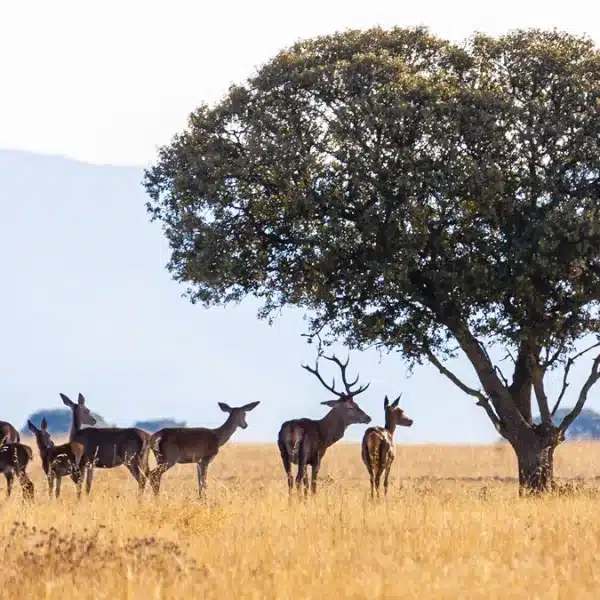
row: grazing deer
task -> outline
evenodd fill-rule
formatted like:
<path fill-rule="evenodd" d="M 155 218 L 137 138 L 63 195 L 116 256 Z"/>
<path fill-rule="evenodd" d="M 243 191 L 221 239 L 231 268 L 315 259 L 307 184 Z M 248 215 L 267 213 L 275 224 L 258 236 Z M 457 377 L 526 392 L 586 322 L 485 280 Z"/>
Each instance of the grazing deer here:
<path fill-rule="evenodd" d="M 77 487 L 77 498 L 81 498 L 81 488 L 82 480 L 80 466 L 84 451 L 84 445 L 78 442 L 70 442 L 57 446 L 53 442 L 50 435 L 46 418 L 44 416 L 39 429 L 28 419 L 28 426 L 31 432 L 35 435 L 44 471 L 48 480 L 48 491 L 50 498 L 55 487 L 55 493 L 57 500 L 60 496 L 62 476 L 70 476 Z"/>
<path fill-rule="evenodd" d="M 218 454 L 219 450 L 231 437 L 238 427 L 247 429 L 246 413 L 254 409 L 260 402 L 256 401 L 240 407 L 232 407 L 222 402 L 217 403 L 223 412 L 229 413 L 226 421 L 219 427 L 214 429 L 204 428 L 163 428 L 152 435 L 150 445 L 156 457 L 157 466 L 149 475 L 150 483 L 155 495 L 159 494 L 162 475 L 176 464 L 185 464 L 196 463 L 200 500 L 204 497 L 206 490 L 206 478 L 208 466 Z"/>
<path fill-rule="evenodd" d="M 8 422 L 0 421 L 0 445 L 7 443 L 20 443 L 20 436 L 18 432 L 14 426 Z"/>
<path fill-rule="evenodd" d="M 405 416 L 404 412 L 398 405 L 402 394 L 390 404 L 386 394 L 384 401 L 385 421 L 385 427 L 371 427 L 365 431 L 362 442 L 362 459 L 369 473 L 372 499 L 374 495 L 375 488 L 379 498 L 381 476 L 384 472 L 384 492 L 387 496 L 389 474 L 395 457 L 393 437 L 397 425 L 409 427 L 413 425 L 413 420 Z"/>
<path fill-rule="evenodd" d="M 11 495 L 15 473 L 18 477 L 23 491 L 23 497 L 27 500 L 33 500 L 34 496 L 34 486 L 26 472 L 27 467 L 33 456 L 32 450 L 29 446 L 19 443 L 8 443 L 0 446 L 0 472 L 4 474 L 7 484 L 7 498 Z"/>
<path fill-rule="evenodd" d="M 86 475 L 86 495 L 90 493 L 95 468 L 112 468 L 125 465 L 138 483 L 140 496 L 144 490 L 149 470 L 148 465 L 148 458 L 150 434 L 138 428 L 97 428 L 93 427 L 82 429 L 82 424 L 95 426 L 96 420 L 85 404 L 85 399 L 80 392 L 77 403 L 72 402 L 66 395 L 60 393 L 63 403 L 72 410 L 72 424 L 69 441 L 81 443 L 84 447 L 84 452 L 80 465 L 81 476 Z"/>
<path fill-rule="evenodd" d="M 308 480 L 307 467 L 311 465 L 311 493 L 315 495 L 317 487 L 317 478 L 322 458 L 329 447 L 341 439 L 349 425 L 362 423 L 367 424 L 372 420 L 354 401 L 354 397 L 363 392 L 369 387 L 370 383 L 357 389 L 351 389 L 358 383 L 359 375 L 351 384 L 346 380 L 346 373 L 349 357 L 344 364 L 334 356 L 322 356 L 337 364 L 340 369 L 345 391 L 339 392 L 335 390 L 335 378 L 331 386 L 327 385 L 318 371 L 318 358 L 314 369 L 305 365 L 301 366 L 317 377 L 323 386 L 330 392 L 338 397 L 338 399 L 325 401 L 320 403 L 331 408 L 327 415 L 319 420 L 304 418 L 287 421 L 283 423 L 278 435 L 278 444 L 288 482 L 289 493 L 292 494 L 293 486 L 292 464 L 298 464 L 296 484 L 299 493 L 302 480 L 304 484 L 304 497 L 308 497 Z"/>

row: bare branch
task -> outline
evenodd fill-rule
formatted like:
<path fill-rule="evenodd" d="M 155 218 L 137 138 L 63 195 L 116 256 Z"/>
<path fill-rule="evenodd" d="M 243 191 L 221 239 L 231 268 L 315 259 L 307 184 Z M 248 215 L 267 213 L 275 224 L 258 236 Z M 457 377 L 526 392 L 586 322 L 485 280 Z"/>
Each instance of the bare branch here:
<path fill-rule="evenodd" d="M 552 410 L 551 415 L 554 417 L 562 401 L 567 388 L 569 387 L 568 378 L 569 372 L 576 360 L 588 352 L 595 348 L 600 346 L 600 342 L 597 342 L 574 356 L 569 358 L 566 364 L 564 373 L 563 377 L 563 381 L 561 391 L 557 400 Z"/>
<path fill-rule="evenodd" d="M 599 365 L 600 367 L 600 354 L 598 354 L 594 360 L 590 374 L 582 387 L 576 404 L 572 411 L 567 415 L 565 417 L 561 423 L 559 429 L 564 433 L 581 412 L 586 402 L 588 393 L 591 388 L 600 378 Z"/>
<path fill-rule="evenodd" d="M 499 377 L 501 378 L 504 384 L 508 389 L 509 385 L 508 381 L 499 367 L 495 365 L 494 368 Z"/>
<path fill-rule="evenodd" d="M 513 364 L 516 364 L 516 360 L 515 358 L 510 351 L 510 350 L 507 349 L 507 353 L 501 360 L 500 358 L 501 362 L 503 362 L 509 358 L 512 360 Z"/>
<path fill-rule="evenodd" d="M 498 432 L 501 432 L 501 422 L 484 393 L 468 386 L 463 382 L 453 373 L 449 369 L 445 367 L 429 348 L 424 348 L 430 362 L 437 368 L 439 372 L 450 380 L 465 393 L 478 399 L 477 405 L 483 407 Z"/>

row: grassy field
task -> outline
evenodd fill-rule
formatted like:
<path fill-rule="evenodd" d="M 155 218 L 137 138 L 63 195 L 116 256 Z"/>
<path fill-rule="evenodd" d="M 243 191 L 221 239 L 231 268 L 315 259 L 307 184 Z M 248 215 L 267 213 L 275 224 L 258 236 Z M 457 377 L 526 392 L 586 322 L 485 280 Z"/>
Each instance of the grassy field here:
<path fill-rule="evenodd" d="M 600 445 L 567 443 L 556 452 L 556 474 L 576 488 L 572 493 L 540 500 L 517 499 L 514 456 L 506 446 L 472 447 L 398 446 L 388 500 L 373 504 L 368 497 L 368 481 L 358 445 L 340 443 L 329 450 L 323 464 L 319 497 L 314 502 L 288 504 L 286 485 L 276 446 L 227 445 L 208 471 L 209 500 L 206 506 L 198 505 L 195 467 L 180 465 L 164 475 L 161 500 L 154 502 L 148 489 L 142 502 L 137 501 L 135 482 L 125 469 L 97 470 L 91 497 L 76 504 L 73 483 L 64 481 L 61 502 L 48 499 L 38 454 L 30 471 L 36 487 L 36 501 L 31 507 L 22 503 L 19 484 L 8 503 L 4 497 L 4 480 L 0 484 L 0 546 L 2 560 L 0 598 L 27 599 L 109 598 L 114 599 L 204 598 L 301 599 L 357 598 L 464 599 L 597 599 L 600 587 L 600 496 L 595 478 L 600 471 Z"/>

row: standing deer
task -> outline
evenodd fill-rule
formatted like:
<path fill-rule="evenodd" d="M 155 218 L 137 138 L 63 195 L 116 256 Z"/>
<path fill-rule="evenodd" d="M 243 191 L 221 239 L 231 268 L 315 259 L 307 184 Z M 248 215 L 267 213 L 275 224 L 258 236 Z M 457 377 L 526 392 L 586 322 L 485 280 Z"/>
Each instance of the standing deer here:
<path fill-rule="evenodd" d="M 33 456 L 32 449 L 27 445 L 19 443 L 7 443 L 0 446 L 0 472 L 4 474 L 7 484 L 7 498 L 11 495 L 15 473 L 18 477 L 23 491 L 23 497 L 27 500 L 33 500 L 34 496 L 34 486 L 26 472 L 27 467 Z"/>
<path fill-rule="evenodd" d="M 7 443 L 20 443 L 20 436 L 18 432 L 14 426 L 8 422 L 0 421 L 0 445 Z"/>
<path fill-rule="evenodd" d="M 203 428 L 188 428 L 182 427 L 164 428 L 154 433 L 151 438 L 150 445 L 156 457 L 157 466 L 149 475 L 150 483 L 155 495 L 159 494 L 162 475 L 176 464 L 185 464 L 196 463 L 200 500 L 205 496 L 207 468 L 217 455 L 220 449 L 231 437 L 238 427 L 247 429 L 246 413 L 254 409 L 260 402 L 256 401 L 240 407 L 230 407 L 227 403 L 219 402 L 218 404 L 222 411 L 227 412 L 228 416 L 224 424 L 215 429 Z"/>
<path fill-rule="evenodd" d="M 353 390 L 359 379 L 359 374 L 354 381 L 349 383 L 346 378 L 346 370 L 350 357 L 343 363 L 334 356 L 322 356 L 327 360 L 334 362 L 340 369 L 345 391 L 339 392 L 335 390 L 335 378 L 329 387 L 318 372 L 318 358 L 314 369 L 306 365 L 301 366 L 315 376 L 327 390 L 338 397 L 338 399 L 325 401 L 320 403 L 331 408 L 327 415 L 319 420 L 303 418 L 283 422 L 278 435 L 278 444 L 284 468 L 286 472 L 290 497 L 293 490 L 293 478 L 291 464 L 297 464 L 296 486 L 299 493 L 301 482 L 304 482 L 304 497 L 308 497 L 308 480 L 307 467 L 311 465 L 311 493 L 316 495 L 318 474 L 322 458 L 329 447 L 341 439 L 349 425 L 362 423 L 367 424 L 372 420 L 354 401 L 354 397 L 363 392 L 369 387 L 370 383 Z"/>
<path fill-rule="evenodd" d="M 386 394 L 384 401 L 385 427 L 371 427 L 366 430 L 362 442 L 362 459 L 367 468 L 370 477 L 371 497 L 374 498 L 374 488 L 379 496 L 380 491 L 380 479 L 384 472 L 384 492 L 387 496 L 389 474 L 395 457 L 393 437 L 397 425 L 409 427 L 413 425 L 413 420 L 405 416 L 404 411 L 398 405 L 402 394 L 390 404 Z"/>
<path fill-rule="evenodd" d="M 148 458 L 150 434 L 138 428 L 97 428 L 93 427 L 82 429 L 82 425 L 96 425 L 96 420 L 86 406 L 83 394 L 79 394 L 77 403 L 72 402 L 66 395 L 60 393 L 63 403 L 72 410 L 72 424 L 69 441 L 81 443 L 84 447 L 84 452 L 80 465 L 81 476 L 86 475 L 86 495 L 90 493 L 95 468 L 112 468 L 125 465 L 138 483 L 140 496 L 144 490 L 149 470 L 148 465 Z"/>
<path fill-rule="evenodd" d="M 42 466 L 48 480 L 48 493 L 51 498 L 56 483 L 55 495 L 58 500 L 60 495 L 62 476 L 70 476 L 77 487 L 77 498 L 80 499 L 82 479 L 80 470 L 80 466 L 84 451 L 84 445 L 78 442 L 69 442 L 56 447 L 49 432 L 46 418 L 44 416 L 39 429 L 28 419 L 28 427 L 35 436 L 42 462 Z"/>

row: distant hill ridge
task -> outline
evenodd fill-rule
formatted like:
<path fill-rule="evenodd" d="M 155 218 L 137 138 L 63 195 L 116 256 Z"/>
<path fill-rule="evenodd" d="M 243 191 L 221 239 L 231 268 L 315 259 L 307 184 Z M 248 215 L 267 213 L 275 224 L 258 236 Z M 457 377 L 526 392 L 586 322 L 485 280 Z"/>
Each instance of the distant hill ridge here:
<path fill-rule="evenodd" d="M 72 412 L 68 409 L 62 409 L 45 409 L 39 410 L 31 414 L 28 418 L 32 423 L 39 427 L 42 420 L 45 417 L 48 423 L 48 430 L 53 435 L 63 435 L 69 433 L 72 421 Z M 149 432 L 153 432 L 166 427 L 186 427 L 186 421 L 177 421 L 171 418 L 162 418 L 150 420 L 138 421 L 132 426 L 140 428 Z M 116 425 L 107 423 L 103 417 L 95 413 L 92 413 L 98 423 L 94 427 L 112 427 Z M 26 421 L 21 430 L 22 433 L 30 434 Z"/>

